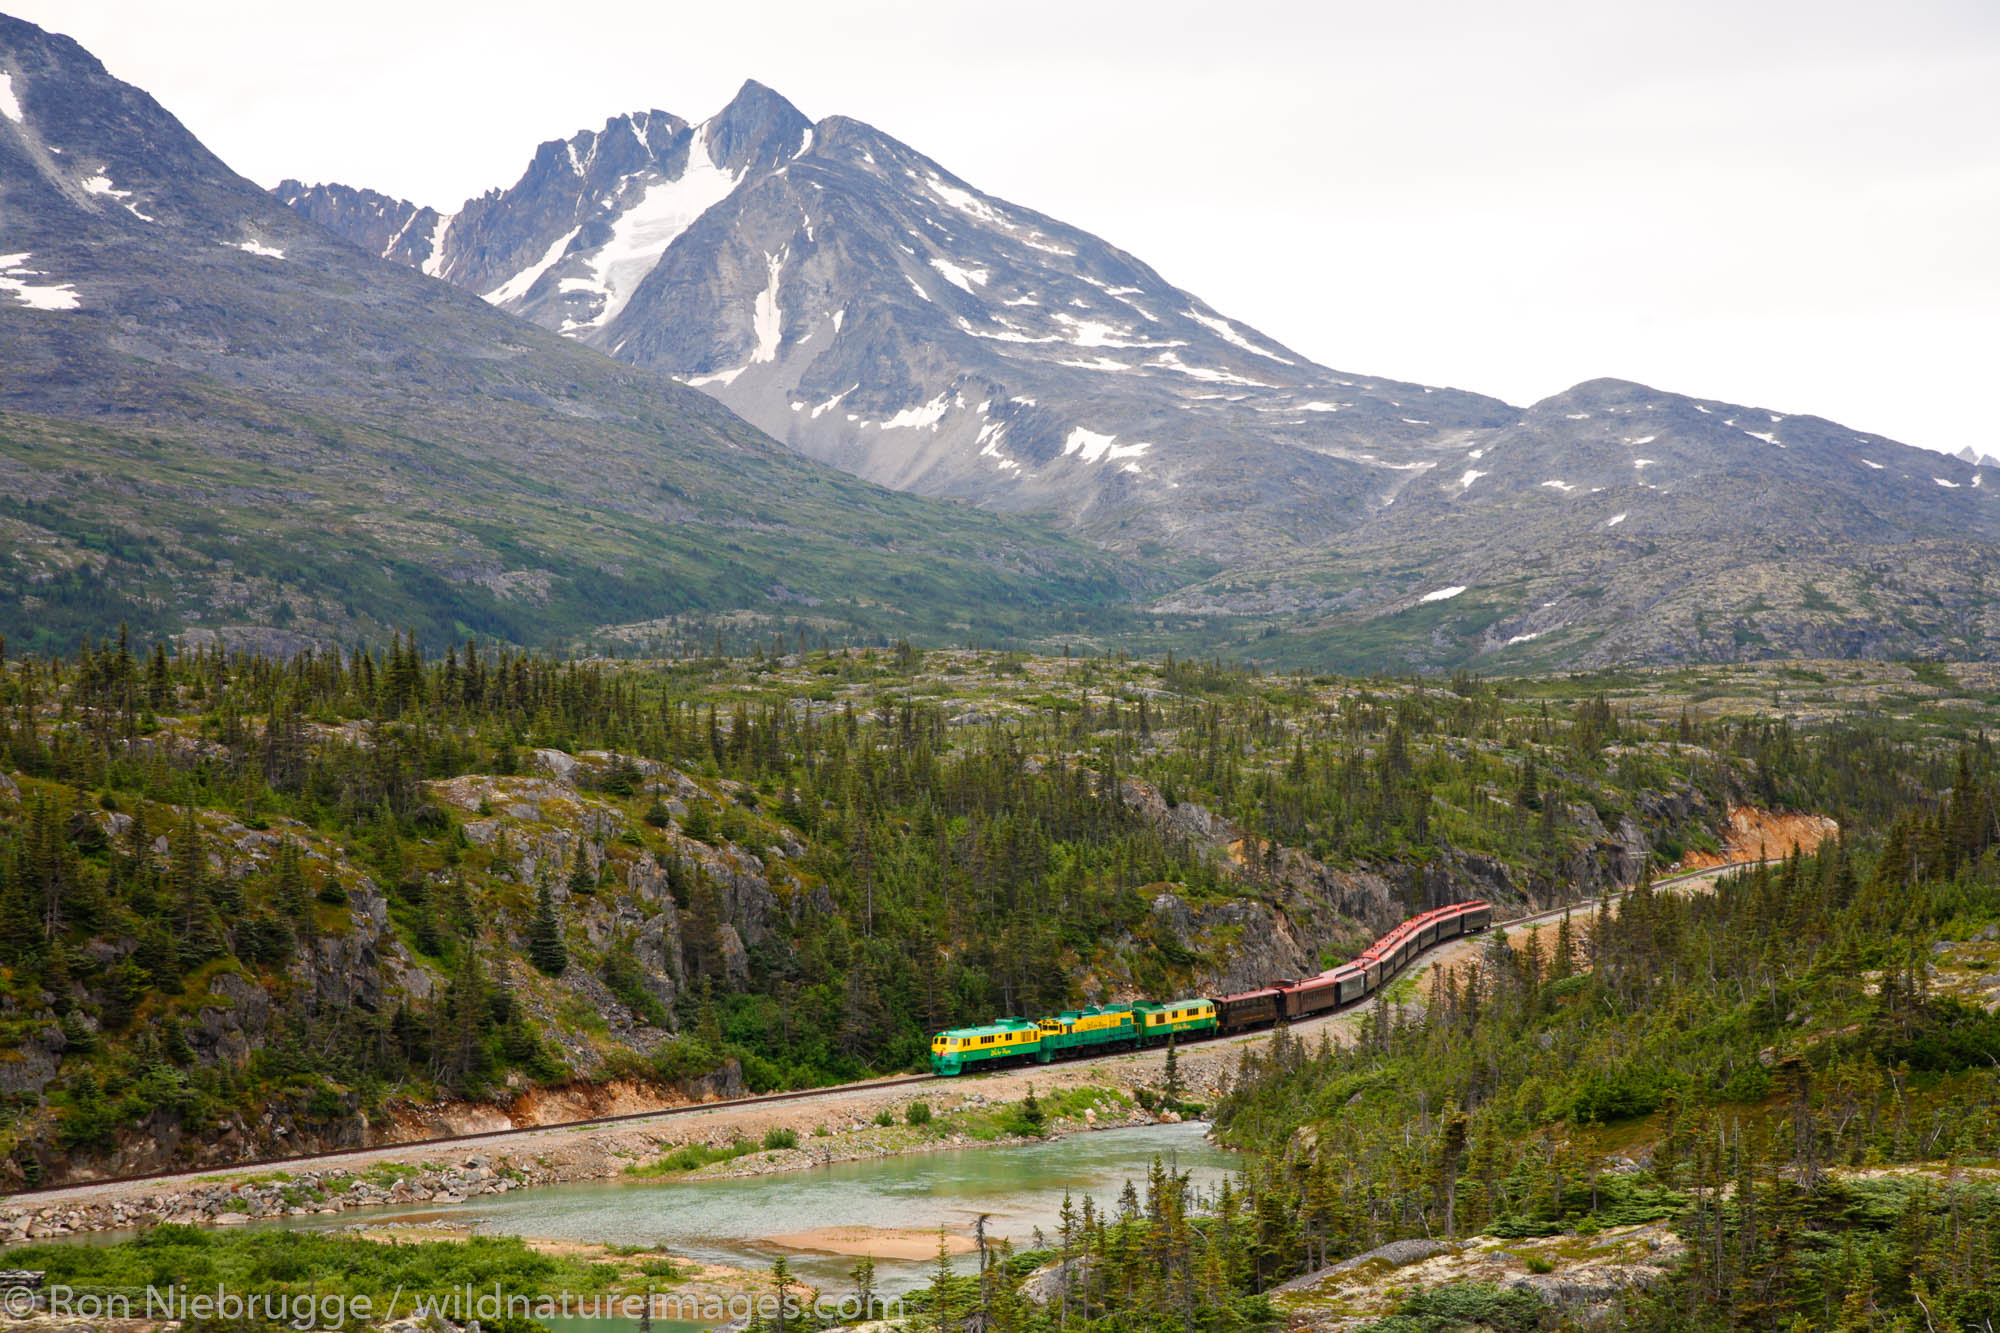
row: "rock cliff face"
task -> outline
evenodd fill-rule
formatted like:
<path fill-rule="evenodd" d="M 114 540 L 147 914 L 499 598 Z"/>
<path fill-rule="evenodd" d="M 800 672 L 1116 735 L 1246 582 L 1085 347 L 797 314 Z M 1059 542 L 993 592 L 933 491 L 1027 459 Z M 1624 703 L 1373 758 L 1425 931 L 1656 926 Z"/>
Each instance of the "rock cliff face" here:
<path fill-rule="evenodd" d="M 1524 884 L 1501 861 L 1451 848 L 1426 864 L 1335 870 L 1294 847 L 1277 847 L 1246 855 L 1244 830 L 1195 802 L 1169 804 L 1151 782 L 1125 777 L 1120 786 L 1125 804 L 1166 828 L 1219 854 L 1247 893 L 1223 901 L 1191 903 L 1172 890 L 1161 891 L 1151 900 L 1154 932 L 1196 960 L 1193 977 L 1205 994 L 1246 990 L 1313 974 L 1358 950 L 1412 912 L 1475 898 L 1491 901 L 1503 916 L 1581 901 L 1636 883 L 1660 837 L 1715 830 L 1721 816 L 1697 793 L 1683 791 L 1644 793 L 1635 814 L 1622 815 L 1615 830 L 1605 828 L 1595 809 L 1576 804 L 1563 817 L 1569 830 L 1583 834 L 1588 842 L 1567 853 L 1549 876 Z"/>
<path fill-rule="evenodd" d="M 581 955 L 557 980 L 539 976 L 520 959 L 524 936 L 488 957 L 545 1047 L 555 1050 L 576 1081 L 567 1085 L 499 1088 L 487 1100 L 364 1106 L 355 1091 L 328 1087 L 270 1098 L 255 1110 L 196 1123 L 170 1103 L 105 1146 L 64 1146 L 50 1117 L 30 1118 L 10 1156 L 0 1159 L 0 1188 L 225 1164 L 744 1095 L 742 1070 L 734 1058 L 671 1085 L 610 1075 L 674 1036 L 675 1006 L 690 975 L 683 932 L 691 904 L 676 899 L 674 881 L 712 885 L 730 981 L 748 979 L 748 951 L 831 903 L 823 887 L 807 890 L 787 864 L 805 849 L 787 834 L 761 855 L 721 838 L 712 845 L 668 828 L 668 855 L 631 850 L 627 815 L 589 788 L 611 765 L 629 762 L 672 810 L 728 796 L 664 765 L 547 750 L 535 759 L 542 776 L 467 777 L 429 783 L 433 800 L 486 814 L 463 825 L 468 841 L 509 848 L 509 878 L 525 892 L 545 877 L 565 905 Z M 280 962 L 260 971 L 230 965 L 208 979 L 177 1029 L 191 1067 L 241 1072 L 259 1052 L 328 1018 L 371 1015 L 383 1018 L 442 993 L 450 980 L 408 947 L 390 923 L 396 902 L 339 847 L 286 820 L 258 830 L 204 811 L 197 818 L 213 874 L 238 880 L 269 866 L 282 842 L 291 839 L 317 873 L 342 886 L 345 903 Z M 51 1006 L 26 1026 L 27 1036 L 0 1057 L 0 1090 L 35 1102 L 59 1076 L 75 1039 Z M 630 949 L 641 988 L 658 1003 L 657 1023 L 629 1007 L 600 975 L 600 961 L 616 949 Z M 132 816 L 99 810 L 78 815 L 108 840 L 128 837 Z M 580 859 L 594 888 L 572 895 L 568 873 Z M 4 778 L 0 804 L 18 806 L 18 785 Z M 165 864 L 170 842 L 163 836 L 150 849 Z M 602 1027 L 579 1024 L 580 1011 Z"/>

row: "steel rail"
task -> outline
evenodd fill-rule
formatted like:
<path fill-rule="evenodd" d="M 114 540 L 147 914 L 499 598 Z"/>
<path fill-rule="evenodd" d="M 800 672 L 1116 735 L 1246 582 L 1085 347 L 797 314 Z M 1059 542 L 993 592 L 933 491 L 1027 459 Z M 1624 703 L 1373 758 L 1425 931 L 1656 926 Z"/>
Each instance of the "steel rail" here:
<path fill-rule="evenodd" d="M 844 1093 L 856 1093 L 943 1082 L 957 1083 L 968 1077 L 919 1074 L 690 1104 L 685 1106 L 354 1147 L 268 1157 L 212 1165 L 73 1181 L 0 1195 L 7 1202 L 99 1186 L 133 1184 L 191 1176 L 241 1172 L 308 1161 L 330 1161 L 352 1156 L 479 1142 L 512 1136 L 575 1131 L 633 1122 L 773 1104 Z M 1655 889 L 1769 862 L 1774 858 L 1734 861 L 1653 881 Z M 1489 925 L 1486 930 L 1502 930 L 1553 919 L 1591 904 L 1585 902 L 1549 909 Z M 1200 1037 L 1175 1044 L 1190 1046 L 1235 1039 L 1245 1035 L 1240 1031 Z M 1405 972 L 1438 946 L 1470 937 L 1462 934 L 1432 943 L 1412 959 Z M 1309 1019 L 1314 1022 L 1349 1010 L 1373 997 L 1366 997 Z M 1075 1063 L 1085 1065 L 1101 1059 L 1119 1058 L 1132 1052 L 1103 1053 L 1079 1058 Z M 1591 901 L 1622 897 L 1630 893 L 1635 885 Z"/>

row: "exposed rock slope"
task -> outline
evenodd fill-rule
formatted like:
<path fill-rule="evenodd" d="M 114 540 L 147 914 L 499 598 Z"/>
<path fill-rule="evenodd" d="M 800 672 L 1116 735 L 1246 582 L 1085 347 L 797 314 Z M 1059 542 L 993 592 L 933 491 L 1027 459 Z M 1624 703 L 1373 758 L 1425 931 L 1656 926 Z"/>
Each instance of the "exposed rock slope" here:
<path fill-rule="evenodd" d="M 1408 462 L 1382 453 L 1446 442 L 1513 420 L 1516 411 L 1488 397 L 1334 372 L 1221 315 L 1118 248 L 1047 216 L 983 193 L 899 140 L 845 116 L 811 122 L 775 92 L 751 82 L 719 114 L 695 126 L 660 110 L 613 116 L 602 129 L 542 144 L 519 182 L 466 202 L 450 216 L 346 186 L 282 183 L 278 198 L 371 250 L 478 292 L 496 305 L 628 361 L 685 377 L 802 452 L 888 485 L 1011 511 L 1047 511 L 1124 546 L 1155 539 L 1223 557 L 1320 543 L 1396 491 Z"/>
<path fill-rule="evenodd" d="M 896 495 L 796 457 L 703 394 L 517 321 L 464 293 L 358 251 L 231 171 L 149 95 L 117 79 L 73 40 L 0 16 L 0 67 L 10 91 L 0 141 L 0 535 L 21 558 L 0 565 L 0 629 L 19 647 L 65 645 L 128 621 L 143 634 L 237 625 L 282 651 L 416 624 L 433 644 L 474 631 L 537 644 L 600 624 L 675 616 L 812 622 L 809 628 L 969 624 L 1010 605 L 1039 619 L 1063 603 L 1093 607 L 1124 595 L 1107 562 L 1039 527 Z"/>

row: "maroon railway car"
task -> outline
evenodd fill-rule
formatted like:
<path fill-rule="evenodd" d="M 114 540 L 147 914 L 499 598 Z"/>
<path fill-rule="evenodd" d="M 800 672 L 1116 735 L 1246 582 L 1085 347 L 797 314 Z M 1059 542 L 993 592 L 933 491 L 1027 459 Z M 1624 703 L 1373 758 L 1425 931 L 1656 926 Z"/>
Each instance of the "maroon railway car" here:
<path fill-rule="evenodd" d="M 1439 942 L 1485 929 L 1493 919 L 1489 903 L 1476 900 L 1438 908 L 1401 922 L 1351 962 L 1296 981 L 1215 998 L 1219 1030 L 1228 1032 L 1310 1017 L 1357 1002 L 1388 984 L 1426 949 Z"/>
<path fill-rule="evenodd" d="M 1285 987 L 1283 1005 L 1286 1018 L 1292 1020 L 1308 1017 L 1355 1002 L 1367 994 L 1366 973 L 1350 962 Z"/>
<path fill-rule="evenodd" d="M 1219 1029 L 1224 1032 L 1239 1030 L 1274 1023 L 1281 1015 L 1281 990 L 1275 986 L 1213 998 L 1216 1009 Z"/>

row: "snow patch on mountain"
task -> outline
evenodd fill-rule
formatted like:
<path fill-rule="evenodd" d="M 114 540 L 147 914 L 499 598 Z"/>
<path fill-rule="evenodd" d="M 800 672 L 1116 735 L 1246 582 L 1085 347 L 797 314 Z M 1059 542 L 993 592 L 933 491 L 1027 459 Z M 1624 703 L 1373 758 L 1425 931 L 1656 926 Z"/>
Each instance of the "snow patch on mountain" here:
<path fill-rule="evenodd" d="M 1078 347 L 1143 348 L 1177 347 L 1187 345 L 1181 340 L 1158 342 L 1132 338 L 1131 331 L 1099 321 L 1080 319 L 1065 312 L 1056 312 L 1050 317 L 1067 331 L 1066 341 Z"/>
<path fill-rule="evenodd" d="M 141 211 L 137 205 L 131 202 L 132 191 L 119 189 L 110 178 L 102 174 L 97 174 L 82 180 L 82 188 L 90 194 L 109 198 L 119 203 L 137 218 L 150 223 L 157 222 L 156 218 Z"/>
<path fill-rule="evenodd" d="M 782 314 L 778 302 L 781 271 L 786 256 L 782 253 L 775 256 L 767 254 L 768 284 L 756 299 L 753 326 L 757 344 L 751 355 L 752 363 L 767 362 L 775 360 L 782 338 Z"/>
<path fill-rule="evenodd" d="M 911 429 L 928 428 L 935 430 L 951 405 L 948 395 L 941 395 L 922 405 L 901 410 L 880 424 L 882 429 Z"/>
<path fill-rule="evenodd" d="M 32 256 L 29 251 L 10 255 L 0 255 L 0 293 L 12 296 L 23 305 L 45 311 L 73 310 L 80 308 L 80 301 L 73 286 L 67 283 L 50 285 L 31 283 L 27 279 L 47 276 L 39 270 L 24 267 Z"/>
<path fill-rule="evenodd" d="M 1165 351 L 1153 359 L 1152 365 L 1177 372 L 1202 381 L 1260 388 L 1271 388 L 1276 386 L 1217 368 L 1190 365 L 1186 363 L 1173 351 Z"/>
<path fill-rule="evenodd" d="M 445 244 L 457 214 L 444 214 L 434 224 L 426 242 L 428 248 L 426 256 L 421 265 L 421 272 L 435 278 L 441 277 L 446 255 Z"/>
<path fill-rule="evenodd" d="M 0 114 L 19 124 L 26 124 L 23 110 L 13 89 L 12 76 L 0 70 Z"/>
<path fill-rule="evenodd" d="M 860 385 L 856 384 L 811 408 L 810 417 L 816 419 L 834 408 Z"/>
<path fill-rule="evenodd" d="M 941 257 L 932 257 L 930 265 L 950 282 L 968 293 L 976 295 L 973 285 L 986 286 L 990 276 L 988 269 L 963 267 Z"/>
<path fill-rule="evenodd" d="M 1453 585 L 1426 593 L 1419 598 L 1419 603 L 1432 603 L 1452 599 L 1469 590 L 1466 585 Z"/>
<path fill-rule="evenodd" d="M 932 173 L 922 179 L 931 192 L 948 205 L 977 219 L 1010 231 L 1016 230 L 1015 226 L 990 205 L 970 191 L 951 185 Z"/>
<path fill-rule="evenodd" d="M 495 289 L 482 295 L 490 304 L 501 305 L 522 298 L 532 289 L 546 271 L 558 262 L 580 231 L 580 227 L 572 229 L 554 241 L 539 261 L 522 270 Z"/>
<path fill-rule="evenodd" d="M 1259 347 L 1242 334 L 1228 320 L 1218 317 L 1204 315 L 1189 307 L 1184 313 L 1190 318 L 1208 328 L 1226 341 L 1242 349 L 1289 367 L 1295 364 L 1271 351 Z"/>
<path fill-rule="evenodd" d="M 1096 462 L 1110 451 L 1116 439 L 1116 434 L 1095 432 L 1082 427 L 1075 427 L 1067 436 L 1063 449 L 1064 456 L 1078 455 L 1084 463 Z"/>
<path fill-rule="evenodd" d="M 576 328 L 601 328 L 614 320 L 667 249 L 711 208 L 730 195 L 743 177 L 724 169 L 713 161 L 709 121 L 696 131 L 689 142 L 687 162 L 678 178 L 649 184 L 637 202 L 614 222 L 611 237 L 589 261 L 591 276 L 604 300 L 594 318 L 577 324 Z"/>

